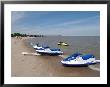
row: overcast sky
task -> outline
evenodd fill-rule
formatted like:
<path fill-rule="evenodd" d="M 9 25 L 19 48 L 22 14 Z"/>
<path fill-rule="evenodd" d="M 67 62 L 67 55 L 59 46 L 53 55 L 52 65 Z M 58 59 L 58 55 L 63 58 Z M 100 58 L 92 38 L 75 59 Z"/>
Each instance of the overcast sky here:
<path fill-rule="evenodd" d="M 34 34 L 53 35 L 57 35 L 72 36 L 99 36 L 100 34 L 100 12 L 96 11 L 12 11 L 11 14 L 11 19 L 12 33 L 19 32 L 19 33 Z"/>

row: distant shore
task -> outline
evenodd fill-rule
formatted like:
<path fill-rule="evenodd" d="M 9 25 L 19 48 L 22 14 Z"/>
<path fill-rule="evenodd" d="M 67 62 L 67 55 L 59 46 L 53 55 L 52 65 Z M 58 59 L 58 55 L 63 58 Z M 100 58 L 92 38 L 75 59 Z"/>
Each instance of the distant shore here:
<path fill-rule="evenodd" d="M 11 43 L 12 47 L 11 49 L 12 53 L 11 60 L 11 70 L 12 68 L 11 73 L 12 77 L 99 77 L 100 75 L 101 74 L 97 71 L 91 69 L 87 67 L 65 67 L 59 62 L 63 59 L 59 56 L 37 56 L 25 55 L 25 56 L 20 53 L 25 52 L 35 52 L 35 50 L 27 44 L 24 42 L 27 40 L 33 37 L 26 37 L 18 38 L 12 37 L 11 40 L 12 40 Z"/>

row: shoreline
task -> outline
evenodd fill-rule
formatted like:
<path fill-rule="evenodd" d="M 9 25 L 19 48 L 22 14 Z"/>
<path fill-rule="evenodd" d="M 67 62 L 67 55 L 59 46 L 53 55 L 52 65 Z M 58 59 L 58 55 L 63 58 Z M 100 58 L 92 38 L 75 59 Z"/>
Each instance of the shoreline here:
<path fill-rule="evenodd" d="M 98 77 L 100 76 L 100 72 L 93 70 L 89 69 L 91 68 L 85 67 L 65 67 L 59 62 L 63 59 L 61 57 L 57 56 L 37 56 L 25 55 L 25 56 L 20 53 L 23 52 L 35 52 L 35 50 L 29 46 L 28 45 L 26 42 L 29 38 L 30 39 L 29 37 L 25 37 L 21 39 L 13 38 L 12 39 L 12 46 L 11 50 L 12 48 L 11 67 L 12 68 L 11 73 L 12 77 Z"/>

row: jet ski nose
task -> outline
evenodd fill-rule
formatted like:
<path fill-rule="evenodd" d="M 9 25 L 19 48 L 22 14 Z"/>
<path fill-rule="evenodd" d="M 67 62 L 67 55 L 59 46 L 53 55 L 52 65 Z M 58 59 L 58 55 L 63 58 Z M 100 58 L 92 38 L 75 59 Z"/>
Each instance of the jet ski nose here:
<path fill-rule="evenodd" d="M 61 63 L 65 62 L 63 61 L 62 59 Z"/>

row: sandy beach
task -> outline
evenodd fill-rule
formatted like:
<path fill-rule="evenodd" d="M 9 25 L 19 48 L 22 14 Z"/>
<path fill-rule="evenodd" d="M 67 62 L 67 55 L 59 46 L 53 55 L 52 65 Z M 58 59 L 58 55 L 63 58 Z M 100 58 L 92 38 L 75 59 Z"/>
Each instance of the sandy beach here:
<path fill-rule="evenodd" d="M 99 77 L 100 75 L 100 71 L 93 70 L 88 67 L 64 67 L 60 62 L 63 58 L 59 56 L 39 56 L 25 55 L 20 54 L 23 52 L 30 52 L 34 53 L 35 51 L 34 49 L 27 44 L 25 42 L 26 39 L 30 39 L 28 38 L 21 38 L 23 39 L 16 38 L 12 38 L 11 45 L 11 73 L 12 77 Z"/>

